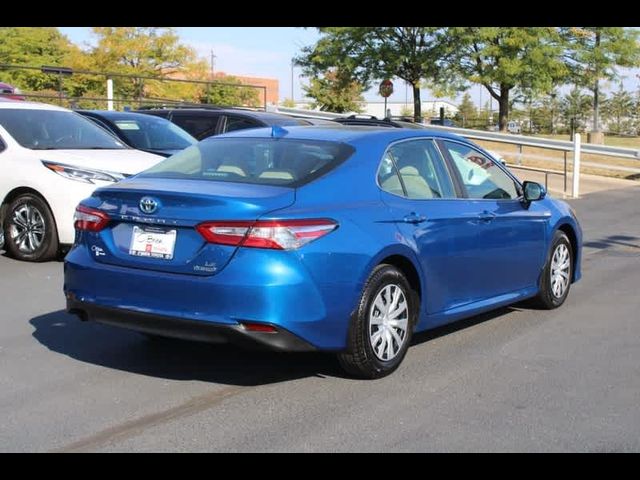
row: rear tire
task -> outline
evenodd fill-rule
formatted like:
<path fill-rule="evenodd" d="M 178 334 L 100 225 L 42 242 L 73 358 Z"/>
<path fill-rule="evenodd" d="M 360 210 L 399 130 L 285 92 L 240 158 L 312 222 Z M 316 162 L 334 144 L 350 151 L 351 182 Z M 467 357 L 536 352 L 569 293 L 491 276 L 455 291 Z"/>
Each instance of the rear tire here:
<path fill-rule="evenodd" d="M 568 296 L 573 276 L 574 265 L 573 264 L 574 254 L 571 243 L 566 234 L 558 229 L 554 235 L 548 259 L 542 274 L 540 285 L 540 291 L 538 295 L 534 300 L 535 304 L 541 308 L 548 309 L 555 309 L 562 305 Z"/>
<path fill-rule="evenodd" d="M 5 240 L 5 248 L 9 255 L 19 260 L 35 262 L 43 262 L 56 257 L 59 247 L 57 230 L 54 218 L 46 202 L 40 197 L 34 194 L 23 194 L 14 199 L 8 206 L 3 224 L 3 228 Z"/>
<path fill-rule="evenodd" d="M 338 360 L 345 371 L 356 377 L 371 379 L 383 377 L 396 370 L 404 358 L 410 344 L 413 330 L 416 323 L 418 308 L 416 297 L 403 273 L 394 266 L 384 264 L 377 267 L 366 282 L 357 310 L 353 313 L 346 351 L 338 355 Z"/>

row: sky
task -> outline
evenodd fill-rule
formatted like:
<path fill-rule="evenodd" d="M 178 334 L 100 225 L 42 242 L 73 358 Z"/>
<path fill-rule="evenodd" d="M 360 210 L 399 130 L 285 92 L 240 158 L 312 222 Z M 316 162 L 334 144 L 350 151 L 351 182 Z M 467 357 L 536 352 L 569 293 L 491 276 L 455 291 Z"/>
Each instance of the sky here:
<path fill-rule="evenodd" d="M 197 51 L 198 55 L 210 61 L 212 50 L 214 54 L 214 68 L 216 72 L 221 71 L 227 74 L 277 78 L 279 82 L 281 99 L 292 97 L 292 72 L 291 59 L 298 54 L 303 46 L 315 44 L 319 37 L 316 28 L 278 27 L 176 27 L 176 31 L 182 42 L 191 46 Z M 57 27 L 73 42 L 83 47 L 92 45 L 95 40 L 91 32 L 91 27 Z M 394 83 L 394 93 L 388 101 L 412 103 L 411 89 L 407 87 L 404 81 L 397 79 Z M 636 92 L 638 89 L 640 70 L 626 70 L 621 70 L 625 89 Z M 303 96 L 301 85 L 307 83 L 298 66 L 293 69 L 293 96 L 296 101 L 302 100 Z M 475 85 L 469 91 L 475 104 L 484 106 L 491 96 L 482 86 Z M 364 97 L 368 101 L 383 101 L 375 88 L 365 93 Z M 421 93 L 422 100 L 430 100 L 434 97 L 425 88 Z M 459 104 L 461 95 L 454 99 L 447 99 Z M 492 109 L 497 109 L 496 101 L 492 101 Z M 560 91 L 565 94 L 566 88 Z"/>

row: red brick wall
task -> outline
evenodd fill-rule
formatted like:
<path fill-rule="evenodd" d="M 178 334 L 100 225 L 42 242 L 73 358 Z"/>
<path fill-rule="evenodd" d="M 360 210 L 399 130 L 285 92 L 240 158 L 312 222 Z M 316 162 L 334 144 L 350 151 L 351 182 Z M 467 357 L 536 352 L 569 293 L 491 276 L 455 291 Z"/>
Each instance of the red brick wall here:
<path fill-rule="evenodd" d="M 267 104 L 278 104 L 279 100 L 279 80 L 270 78 L 254 77 L 236 75 L 223 72 L 216 72 L 213 77 L 222 77 L 230 75 L 238 79 L 243 84 L 266 87 L 266 97 Z M 260 95 L 260 100 L 263 100 L 261 90 Z"/>

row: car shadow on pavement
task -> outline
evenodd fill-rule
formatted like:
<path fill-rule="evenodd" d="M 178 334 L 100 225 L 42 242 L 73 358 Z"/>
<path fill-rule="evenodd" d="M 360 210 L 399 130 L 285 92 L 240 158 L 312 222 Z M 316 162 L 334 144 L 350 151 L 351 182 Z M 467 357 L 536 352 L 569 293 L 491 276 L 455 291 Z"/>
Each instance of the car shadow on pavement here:
<path fill-rule="evenodd" d="M 418 345 L 450 334 L 494 319 L 518 310 L 527 309 L 532 309 L 533 306 L 523 301 L 519 303 L 480 314 L 432 329 L 413 334 L 412 345 Z"/>
<path fill-rule="evenodd" d="M 637 236 L 625 235 L 610 235 L 595 240 L 585 241 L 582 246 L 597 249 L 602 249 L 619 248 L 634 249 L 640 252 L 640 243 L 637 241 L 640 240 Z"/>
<path fill-rule="evenodd" d="M 347 377 L 342 372 L 336 359 L 331 355 L 316 353 L 284 353 L 248 350 L 228 344 L 209 344 L 170 339 L 151 339 L 134 331 L 91 322 L 82 322 L 74 316 L 60 310 L 32 318 L 29 323 L 36 329 L 32 335 L 39 342 L 50 350 L 84 362 L 109 368 L 155 377 L 176 380 L 195 380 L 241 386 L 254 386 L 311 377 Z"/>

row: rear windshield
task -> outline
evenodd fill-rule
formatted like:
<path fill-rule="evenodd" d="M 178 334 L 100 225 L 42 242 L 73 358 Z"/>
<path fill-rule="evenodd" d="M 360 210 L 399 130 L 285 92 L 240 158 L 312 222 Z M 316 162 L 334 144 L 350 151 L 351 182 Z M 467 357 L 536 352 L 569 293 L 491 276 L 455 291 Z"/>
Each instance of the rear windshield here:
<path fill-rule="evenodd" d="M 210 138 L 180 152 L 139 175 L 141 177 L 173 178 L 288 186 L 295 187 L 307 183 L 331 170 L 348 158 L 353 152 L 353 148 L 343 143 L 320 141 L 266 138 L 246 138 Z"/>

